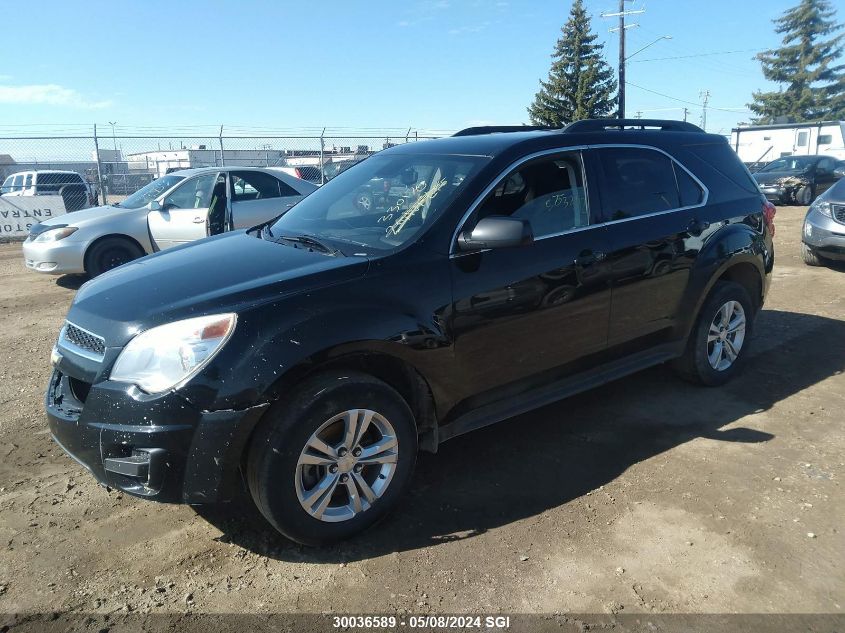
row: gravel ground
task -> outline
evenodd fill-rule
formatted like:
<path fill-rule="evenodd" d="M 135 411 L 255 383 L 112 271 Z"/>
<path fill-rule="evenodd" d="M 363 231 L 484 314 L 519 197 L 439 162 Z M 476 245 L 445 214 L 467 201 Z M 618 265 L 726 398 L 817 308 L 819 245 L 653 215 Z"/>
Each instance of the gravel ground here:
<path fill-rule="evenodd" d="M 378 612 L 427 614 L 480 612 L 630 614 L 700 613 L 843 613 L 845 594 L 842 478 L 845 473 L 845 268 L 807 268 L 798 257 L 802 208 L 778 209 L 775 272 L 768 302 L 758 321 L 752 356 L 742 377 L 724 388 L 703 389 L 679 381 L 667 368 L 657 368 L 444 444 L 438 455 L 422 455 L 409 497 L 388 520 L 349 544 L 317 550 L 298 547 L 275 535 L 247 505 L 204 508 L 153 504 L 102 488 L 51 442 L 42 413 L 42 395 L 49 372 L 49 352 L 79 280 L 38 275 L 24 270 L 19 244 L 0 245 L 0 561 L 0 614 L 29 613 L 145 614 Z"/>

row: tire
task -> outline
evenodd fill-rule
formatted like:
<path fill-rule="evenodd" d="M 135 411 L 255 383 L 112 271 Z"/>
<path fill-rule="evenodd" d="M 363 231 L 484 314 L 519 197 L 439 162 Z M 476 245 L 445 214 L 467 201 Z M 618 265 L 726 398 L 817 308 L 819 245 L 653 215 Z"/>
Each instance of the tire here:
<path fill-rule="evenodd" d="M 801 247 L 801 256 L 805 264 L 809 266 L 820 266 L 824 265 L 824 262 L 820 256 L 809 246 L 802 242 Z"/>
<path fill-rule="evenodd" d="M 797 190 L 795 194 L 795 200 L 798 205 L 803 206 L 809 206 L 812 202 L 814 198 L 812 190 L 810 186 L 803 186 Z"/>
<path fill-rule="evenodd" d="M 374 202 L 373 198 L 368 192 L 362 192 L 357 194 L 355 198 L 355 205 L 360 212 L 364 213 L 370 213 L 374 206 Z"/>
<path fill-rule="evenodd" d="M 709 386 L 720 386 L 732 379 L 744 363 L 753 331 L 755 312 L 750 296 L 744 287 L 734 282 L 718 281 L 702 307 L 695 325 L 692 330 L 684 354 L 674 362 L 674 367 L 681 377 L 691 382 Z M 724 322 L 722 309 L 726 306 L 730 306 L 729 324 L 739 323 L 738 317 L 744 319 L 740 337 L 740 329 L 738 325 L 732 334 L 730 326 L 722 333 L 721 327 Z M 717 340 L 710 340 L 714 335 Z"/>
<path fill-rule="evenodd" d="M 93 278 L 121 265 L 144 256 L 145 252 L 135 243 L 126 238 L 110 237 L 99 241 L 89 248 L 85 258 L 85 269 L 89 276 Z"/>
<path fill-rule="evenodd" d="M 247 482 L 251 496 L 263 516 L 284 536 L 303 545 L 322 545 L 346 539 L 370 527 L 387 515 L 403 496 L 411 479 L 417 455 L 417 431 L 412 412 L 402 397 L 389 385 L 367 374 L 334 371 L 317 375 L 298 385 L 292 395 L 271 407 L 251 440 L 247 458 Z M 366 429 L 359 441 L 347 441 L 344 435 L 350 427 L 347 413 L 356 411 L 357 422 Z M 363 446 L 362 459 L 366 459 L 368 447 L 387 463 L 358 465 L 356 452 Z M 378 451 L 376 445 L 385 445 L 389 450 Z M 390 436 L 396 439 L 396 446 L 390 446 Z M 358 496 L 357 505 L 351 493 L 353 489 Z M 330 496 L 319 493 L 331 488 Z M 322 449 L 305 448 L 319 444 Z"/>

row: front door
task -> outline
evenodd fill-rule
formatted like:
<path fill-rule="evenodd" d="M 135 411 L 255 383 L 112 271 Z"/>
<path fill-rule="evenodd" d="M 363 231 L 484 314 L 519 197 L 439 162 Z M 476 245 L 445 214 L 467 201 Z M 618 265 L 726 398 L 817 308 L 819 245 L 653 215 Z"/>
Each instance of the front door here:
<path fill-rule="evenodd" d="M 614 356 L 646 350 L 671 341 L 683 296 L 689 282 L 690 270 L 702 245 L 701 235 L 706 228 L 708 218 L 703 215 L 704 191 L 698 182 L 678 163 L 659 150 L 640 147 L 608 147 L 591 150 L 591 157 L 602 177 L 602 218 L 606 223 L 609 247 L 608 260 L 613 281 L 612 301 L 608 341 L 609 355 Z"/>
<path fill-rule="evenodd" d="M 149 211 L 148 218 L 150 233 L 157 249 L 162 250 L 205 237 L 207 233 L 206 224 L 214 186 L 218 178 L 218 172 L 209 172 L 187 179 L 161 201 L 161 210 Z"/>
<path fill-rule="evenodd" d="M 469 253 L 454 252 L 450 260 L 453 289 L 452 326 L 455 356 L 462 378 L 461 390 L 468 394 L 482 394 L 471 403 L 476 407 L 534 386 L 540 386 L 596 364 L 605 347 L 610 300 L 609 280 L 604 272 L 604 229 L 593 224 L 580 151 L 563 151 L 526 162 L 502 178 L 460 230 L 470 230 L 485 216 L 507 216 L 529 220 L 536 240 L 529 246 Z"/>
<path fill-rule="evenodd" d="M 232 184 L 232 225 L 235 229 L 251 227 L 270 220 L 284 213 L 303 197 L 291 187 L 277 178 L 265 172 L 244 170 L 231 172 Z"/>

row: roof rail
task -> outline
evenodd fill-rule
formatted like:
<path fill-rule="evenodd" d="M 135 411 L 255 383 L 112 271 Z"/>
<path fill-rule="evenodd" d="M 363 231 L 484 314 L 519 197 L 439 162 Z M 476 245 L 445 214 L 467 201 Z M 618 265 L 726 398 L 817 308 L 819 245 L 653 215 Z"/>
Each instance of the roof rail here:
<path fill-rule="evenodd" d="M 539 126 L 519 125 L 517 126 L 480 126 L 467 128 L 459 131 L 452 135 L 455 137 L 479 135 L 497 133 L 525 132 L 543 130 L 558 130 L 562 129 L 549 126 Z"/>
<path fill-rule="evenodd" d="M 590 119 L 573 122 L 564 128 L 564 132 L 573 133 L 603 131 L 613 129 L 638 128 L 644 130 L 648 128 L 657 128 L 663 131 L 690 132 L 705 133 L 701 128 L 685 121 L 653 119 L 608 119 Z"/>

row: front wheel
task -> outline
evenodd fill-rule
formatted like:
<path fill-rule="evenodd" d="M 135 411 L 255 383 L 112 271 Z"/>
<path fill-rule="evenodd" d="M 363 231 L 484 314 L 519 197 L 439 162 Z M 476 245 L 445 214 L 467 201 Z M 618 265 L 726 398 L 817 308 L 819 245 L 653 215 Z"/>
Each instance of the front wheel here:
<path fill-rule="evenodd" d="M 813 199 L 814 198 L 811 186 L 803 186 L 799 188 L 795 194 L 795 199 L 798 204 L 802 206 L 809 206 Z"/>
<path fill-rule="evenodd" d="M 825 263 L 814 250 L 806 244 L 802 242 L 801 247 L 801 253 L 802 259 L 807 266 L 821 266 Z"/>
<path fill-rule="evenodd" d="M 689 339 L 686 350 L 681 358 L 674 362 L 675 368 L 682 377 L 690 381 L 709 386 L 716 386 L 728 382 L 740 369 L 747 355 L 748 344 L 751 338 L 754 315 L 753 304 L 745 287 L 733 282 L 719 281 L 714 287 L 704 304 Z"/>
<path fill-rule="evenodd" d="M 397 392 L 385 383 L 371 376 L 355 372 L 331 372 L 312 377 L 297 387 L 294 395 L 271 408 L 251 443 L 247 464 L 247 476 L 250 492 L 261 513 L 280 533 L 304 545 L 321 545 L 345 539 L 371 526 L 385 516 L 401 499 L 411 478 L 417 454 L 417 435 L 413 416 L 407 404 Z"/>
<path fill-rule="evenodd" d="M 85 270 L 92 278 L 119 266 L 141 257 L 146 253 L 136 244 L 124 238 L 116 237 L 109 237 L 96 242 L 89 250 L 85 259 Z"/>

